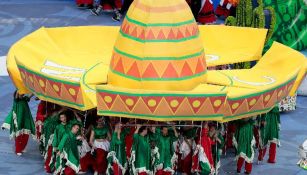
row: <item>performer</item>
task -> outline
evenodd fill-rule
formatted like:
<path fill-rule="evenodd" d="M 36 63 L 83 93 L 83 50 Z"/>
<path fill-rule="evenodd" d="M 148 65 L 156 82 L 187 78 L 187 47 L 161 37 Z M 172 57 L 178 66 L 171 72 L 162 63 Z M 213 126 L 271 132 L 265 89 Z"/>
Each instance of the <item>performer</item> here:
<path fill-rule="evenodd" d="M 96 120 L 97 124 L 96 127 L 92 130 L 90 138 L 90 144 L 92 147 L 92 152 L 96 153 L 95 154 L 95 165 L 94 170 L 95 168 L 95 174 L 102 174 L 106 173 L 107 167 L 107 155 L 109 151 L 110 147 L 110 143 L 109 141 L 111 137 L 108 126 L 105 123 L 103 118 L 101 117 L 100 117 Z"/>
<path fill-rule="evenodd" d="M 67 117 L 66 112 L 68 111 L 63 112 L 59 113 L 59 116 L 60 124 L 57 125 L 55 131 L 54 130 L 54 135 L 52 144 L 53 148 L 53 156 L 51 160 L 51 161 L 56 163 L 55 166 L 55 174 L 60 173 L 61 169 L 62 160 L 61 159 L 58 155 L 58 146 L 63 137 L 65 133 L 69 131 L 68 129 L 69 127 L 67 124 Z"/>
<path fill-rule="evenodd" d="M 46 102 L 41 100 L 38 106 L 37 110 L 35 126 L 36 126 L 36 137 L 38 141 L 40 140 L 42 132 L 43 124 L 47 112 L 46 111 Z M 37 97 L 36 100 L 39 100 Z"/>
<path fill-rule="evenodd" d="M 211 147 L 213 143 L 209 136 L 208 135 L 209 128 L 208 127 L 208 122 L 203 122 L 202 127 L 202 128 L 199 133 L 199 138 L 197 139 L 197 143 L 198 143 L 193 155 L 192 173 L 209 174 L 214 172 L 214 164 L 213 160 Z"/>
<path fill-rule="evenodd" d="M 115 21 L 120 21 L 121 17 L 121 13 L 120 15 L 119 11 L 116 6 L 115 0 L 106 0 L 106 1 L 111 7 L 114 13 L 113 17 L 111 18 Z M 100 5 L 97 7 L 92 9 L 91 11 L 94 15 L 99 16 L 100 12 L 101 12 L 103 7 L 100 1 Z"/>
<path fill-rule="evenodd" d="M 56 168 L 60 170 L 59 172 L 60 174 L 71 175 L 75 175 L 78 171 L 79 173 L 80 165 L 80 159 L 78 150 L 78 146 L 77 146 L 84 138 L 79 135 L 78 134 L 80 130 L 81 126 L 81 123 L 77 121 L 70 126 L 72 126 L 71 130 L 64 134 L 60 142 L 59 143 L 57 149 L 58 147 L 57 157 L 59 157 L 63 160 L 60 161 L 61 163 L 59 167 Z M 77 137 L 75 136 L 78 135 Z"/>
<path fill-rule="evenodd" d="M 226 18 L 233 13 L 234 13 L 235 9 L 236 5 L 237 7 L 238 0 L 221 0 L 217 8 L 216 9 L 215 14 L 218 16 L 224 16 Z"/>
<path fill-rule="evenodd" d="M 5 120 L 5 121 L 2 126 L 2 129 L 6 129 L 10 130 L 10 138 L 14 138 L 15 140 L 15 153 L 19 156 L 21 156 L 24 151 L 28 141 L 30 133 L 35 139 L 35 126 L 28 103 L 30 101 L 31 95 L 30 97 L 19 94 L 16 89 L 16 91 L 14 92 L 14 96 L 13 107 L 8 115 Z"/>
<path fill-rule="evenodd" d="M 150 139 L 149 139 L 147 127 L 139 125 L 138 124 L 133 137 L 133 143 L 131 156 L 132 172 L 129 174 L 140 175 L 147 175 L 152 174 L 151 159 L 151 154 Z"/>
<path fill-rule="evenodd" d="M 108 155 L 108 172 L 109 174 L 118 175 L 123 175 L 125 174 L 128 167 L 127 160 L 126 152 L 125 139 L 126 135 L 130 132 L 129 128 L 122 128 L 122 126 L 119 122 L 115 125 L 115 129 L 112 135 L 110 150 L 109 154 Z"/>
<path fill-rule="evenodd" d="M 279 110 L 277 106 L 276 106 L 268 113 L 261 116 L 262 126 L 260 130 L 260 142 L 259 147 L 260 145 L 259 152 L 258 160 L 260 163 L 263 159 L 265 155 L 268 143 L 269 144 L 270 144 L 269 152 L 269 156 L 268 163 L 275 163 L 276 161 L 276 147 L 279 146 L 279 133 L 280 119 Z"/>
<path fill-rule="evenodd" d="M 178 167 L 179 171 L 184 175 L 189 175 L 191 174 L 192 160 L 193 151 L 196 147 L 195 139 L 197 130 L 197 128 L 190 126 L 186 126 L 188 127 L 183 127 L 181 136 L 182 134 L 182 139 L 179 145 L 179 153 L 178 160 L 179 158 L 178 165 L 179 163 Z M 187 124 L 194 124 L 191 122 L 187 122 Z"/>
<path fill-rule="evenodd" d="M 54 132 L 56 128 L 59 123 L 59 120 L 58 111 L 55 110 L 51 115 L 52 116 L 47 117 L 45 121 L 44 120 L 44 125 L 42 138 L 45 152 L 44 154 L 44 158 L 45 162 L 44 167 L 47 173 L 52 173 L 54 170 L 54 162 L 52 161 L 53 149 L 52 145 L 54 134 Z"/>
<path fill-rule="evenodd" d="M 168 128 L 167 126 L 163 126 L 161 127 L 162 131 L 157 130 L 155 134 L 157 134 L 157 145 L 159 155 L 157 164 L 155 167 L 155 174 L 158 175 L 170 175 L 175 173 L 174 168 L 176 162 L 177 156 L 175 152 L 173 144 L 178 138 L 178 134 L 176 129 L 175 126 L 172 126 L 172 130 L 174 133 L 173 135 L 169 133 Z"/>
<path fill-rule="evenodd" d="M 237 127 L 233 140 L 234 147 L 236 148 L 237 160 L 237 173 L 240 173 L 244 162 L 245 162 L 245 174 L 251 174 L 252 168 L 252 164 L 254 156 L 254 150 L 255 140 L 253 134 L 253 126 L 254 122 L 253 119 L 243 119 L 236 121 Z"/>
<path fill-rule="evenodd" d="M 212 152 L 214 163 L 215 169 L 215 173 L 218 174 L 218 171 L 220 167 L 220 157 L 223 151 L 224 145 L 224 138 L 220 131 L 216 129 L 216 127 L 215 125 L 211 125 L 210 128 L 209 135 L 212 141 L 213 141 L 212 148 Z"/>
<path fill-rule="evenodd" d="M 216 20 L 216 19 L 214 11 L 213 2 L 210 0 L 201 0 L 201 7 L 199 13 L 197 17 L 197 22 L 198 22 L 202 24 L 214 23 Z"/>

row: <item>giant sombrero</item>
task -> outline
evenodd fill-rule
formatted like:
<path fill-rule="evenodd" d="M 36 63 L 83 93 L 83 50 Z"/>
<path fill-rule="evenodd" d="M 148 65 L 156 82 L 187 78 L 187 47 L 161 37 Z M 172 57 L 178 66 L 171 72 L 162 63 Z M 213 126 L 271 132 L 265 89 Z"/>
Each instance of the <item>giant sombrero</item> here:
<path fill-rule="evenodd" d="M 82 110 L 97 108 L 100 115 L 146 119 L 159 121 L 182 120 L 205 120 L 228 121 L 268 112 L 277 103 L 291 92 L 295 91 L 305 75 L 307 66 L 304 55 L 290 48 L 275 42 L 268 52 L 261 58 L 266 33 L 266 29 L 258 29 L 222 26 L 197 26 L 189 7 L 184 0 L 135 0 L 131 6 L 120 28 L 116 27 L 84 27 L 42 28 L 25 37 L 12 46 L 8 55 L 8 69 L 13 82 L 21 93 L 32 92 L 41 99 Z M 260 60 L 252 69 L 239 70 L 207 71 L 207 66 L 213 66 L 247 61 Z"/>

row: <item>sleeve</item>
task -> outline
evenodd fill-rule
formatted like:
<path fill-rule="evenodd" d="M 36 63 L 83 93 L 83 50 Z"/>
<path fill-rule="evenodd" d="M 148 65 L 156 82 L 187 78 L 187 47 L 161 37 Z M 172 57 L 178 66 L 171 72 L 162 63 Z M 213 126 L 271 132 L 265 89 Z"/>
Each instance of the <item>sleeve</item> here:
<path fill-rule="evenodd" d="M 118 139 L 117 134 L 115 131 L 112 135 L 112 142 L 113 140 L 115 145 L 119 145 L 123 143 L 124 142 L 120 139 Z"/>
<path fill-rule="evenodd" d="M 133 137 L 133 143 L 132 148 L 133 150 L 137 150 L 137 148 L 139 141 L 139 135 L 138 134 L 134 134 Z"/>
<path fill-rule="evenodd" d="M 54 135 L 52 145 L 55 149 L 58 145 L 58 141 L 59 143 L 58 138 L 58 128 L 57 126 L 54 132 Z"/>
<path fill-rule="evenodd" d="M 64 148 L 66 143 L 68 139 L 68 135 L 66 133 L 62 138 L 58 146 L 58 149 L 61 153 L 63 151 L 63 147 Z"/>

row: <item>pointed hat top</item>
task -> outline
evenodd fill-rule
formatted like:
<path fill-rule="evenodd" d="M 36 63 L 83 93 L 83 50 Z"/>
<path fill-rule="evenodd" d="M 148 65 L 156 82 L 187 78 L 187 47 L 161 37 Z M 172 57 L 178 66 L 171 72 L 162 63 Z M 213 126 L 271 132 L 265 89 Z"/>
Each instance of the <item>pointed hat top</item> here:
<path fill-rule="evenodd" d="M 206 66 L 204 52 L 197 24 L 190 9 L 185 0 L 134 0 L 123 22 L 116 42 L 114 48 L 108 76 L 108 84 L 115 86 L 134 89 L 171 90 L 181 91 L 190 90 L 194 88 L 201 83 L 205 81 L 206 71 Z"/>

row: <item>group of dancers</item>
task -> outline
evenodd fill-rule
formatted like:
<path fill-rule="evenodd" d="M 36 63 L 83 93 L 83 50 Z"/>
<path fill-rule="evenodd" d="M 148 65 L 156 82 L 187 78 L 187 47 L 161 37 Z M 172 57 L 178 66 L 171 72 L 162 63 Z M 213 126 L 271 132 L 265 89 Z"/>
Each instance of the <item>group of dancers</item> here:
<path fill-rule="evenodd" d="M 201 24 L 211 24 L 216 22 L 217 17 L 222 17 L 226 18 L 230 15 L 235 15 L 235 8 L 237 4 L 237 0 L 220 0 L 220 2 L 216 9 L 214 9 L 213 1 L 209 0 L 186 0 L 191 9 L 194 16 L 197 22 Z M 93 14 L 97 16 L 103 11 L 112 11 L 113 13 L 112 19 L 115 21 L 121 21 L 122 17 L 127 11 L 133 1 L 134 0 L 124 0 L 123 2 L 120 0 L 76 0 L 76 3 L 79 8 L 83 8 L 90 9 Z"/>
<path fill-rule="evenodd" d="M 258 151 L 258 164 L 263 160 L 268 146 L 269 148 L 269 156 L 268 163 L 276 163 L 276 148 L 279 144 L 279 110 L 275 108 L 267 114 L 247 119 L 242 119 L 228 123 L 183 121 L 166 123 L 114 117 L 98 116 L 94 110 L 85 113 L 43 101 L 39 103 L 35 123 L 32 118 L 28 103 L 32 96 L 21 95 L 15 92 L 13 106 L 2 127 L 10 130 L 10 136 L 15 139 L 15 151 L 17 155 L 21 156 L 28 142 L 29 135 L 33 135 L 39 142 L 41 154 L 44 156 L 46 173 L 71 175 L 84 173 L 92 169 L 95 174 L 107 174 L 122 175 L 126 174 L 141 175 L 170 175 L 180 171 L 183 175 L 198 174 L 218 174 L 220 165 L 221 154 L 226 153 L 228 149 L 235 148 L 237 163 L 237 173 L 241 172 L 242 167 L 245 161 L 245 174 L 251 174 L 256 147 Z"/>

